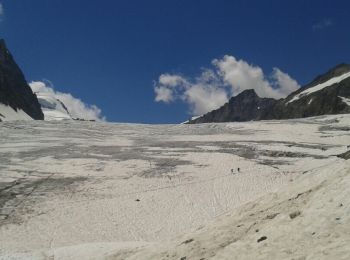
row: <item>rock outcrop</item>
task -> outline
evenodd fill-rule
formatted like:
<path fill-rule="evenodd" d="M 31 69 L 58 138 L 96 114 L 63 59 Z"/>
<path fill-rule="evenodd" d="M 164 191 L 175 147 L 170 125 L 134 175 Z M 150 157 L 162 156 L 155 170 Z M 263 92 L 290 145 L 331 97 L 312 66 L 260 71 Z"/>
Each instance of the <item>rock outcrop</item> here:
<path fill-rule="evenodd" d="M 4 107 L 11 110 L 14 114 L 19 111 L 24 114 L 24 113 L 30 117 L 36 120 L 43 120 L 44 116 L 37 98 L 27 83 L 23 74 L 21 70 L 14 60 L 11 54 L 7 48 L 4 40 L 2 38 L 0 41 L 0 104 Z M 11 120 L 11 118 L 6 118 L 6 115 L 0 115 L 0 121 L 7 120 Z"/>
<path fill-rule="evenodd" d="M 236 96 L 231 98 L 230 101 L 218 109 L 210 112 L 202 116 L 188 122 L 189 123 L 231 122 L 238 121 L 264 120 L 275 119 L 285 119 L 300 118 L 331 114 L 339 114 L 350 113 L 350 65 L 346 64 L 340 64 L 326 73 L 317 77 L 309 84 L 292 93 L 284 99 L 277 100 L 270 98 L 259 98 L 253 89 L 244 91 Z"/>

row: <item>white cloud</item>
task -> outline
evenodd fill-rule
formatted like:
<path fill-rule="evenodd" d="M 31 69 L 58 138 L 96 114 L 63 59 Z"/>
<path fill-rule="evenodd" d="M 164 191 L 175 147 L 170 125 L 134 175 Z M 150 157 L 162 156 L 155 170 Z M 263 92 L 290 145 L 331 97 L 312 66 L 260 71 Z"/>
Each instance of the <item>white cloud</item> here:
<path fill-rule="evenodd" d="M 156 95 L 155 100 L 155 101 L 160 102 L 169 103 L 175 100 L 177 95 L 177 92 L 186 89 L 190 84 L 188 81 L 181 76 L 177 75 L 166 74 L 162 74 L 159 78 L 157 83 L 155 85 L 154 90 Z"/>
<path fill-rule="evenodd" d="M 201 73 L 202 74 L 191 82 L 179 75 L 162 74 L 159 79 L 154 88 L 155 94 L 155 101 L 169 103 L 176 100 L 181 100 L 190 105 L 190 113 L 194 115 L 199 115 L 219 107 L 228 100 L 227 94 L 225 89 L 221 87 L 221 82 L 219 77 L 211 70 L 206 70 Z"/>
<path fill-rule="evenodd" d="M 162 74 L 159 78 L 159 82 L 161 85 L 165 85 L 169 87 L 184 86 L 188 84 L 188 83 L 185 79 L 178 75 L 164 74 Z"/>
<path fill-rule="evenodd" d="M 227 55 L 220 59 L 216 59 L 212 61 L 213 68 L 204 70 L 199 76 L 192 80 L 189 80 L 180 75 L 162 74 L 159 78 L 154 87 L 156 96 L 154 101 L 161 102 L 170 103 L 177 100 L 181 100 L 189 104 L 191 115 L 199 115 L 208 112 L 221 106 L 228 101 L 228 97 L 234 96 L 247 89 L 254 89 L 260 97 L 270 97 L 278 99 L 286 96 L 300 87 L 297 82 L 288 75 L 277 68 L 273 68 L 273 72 L 271 73 L 270 77 L 266 77 L 263 71 L 260 67 L 252 65 L 243 60 L 238 60 L 232 56 Z"/>
<path fill-rule="evenodd" d="M 154 88 L 156 95 L 155 99 L 158 103 L 159 102 L 169 103 L 174 100 L 173 91 L 169 88 L 162 86 L 158 86 L 160 87 L 155 87 L 155 90 Z"/>
<path fill-rule="evenodd" d="M 288 75 L 277 68 L 273 68 L 272 81 L 266 78 L 263 71 L 260 67 L 248 64 L 245 60 L 237 60 L 235 57 L 226 55 L 222 59 L 213 61 L 214 66 L 216 66 L 225 83 L 229 84 L 231 86 L 233 95 L 238 94 L 244 90 L 250 89 L 254 89 L 259 97 L 267 97 L 279 99 L 284 97 L 299 88 L 297 82 Z"/>
<path fill-rule="evenodd" d="M 283 72 L 279 69 L 277 68 L 273 68 L 272 77 L 272 78 L 274 82 L 271 83 L 275 86 L 276 86 L 275 91 L 277 91 L 281 97 L 286 97 L 286 96 L 300 88 L 300 86 L 297 82 L 297 81 L 292 78 L 287 74 Z"/>
<path fill-rule="evenodd" d="M 191 114 L 196 115 L 200 115 L 217 108 L 223 105 L 228 99 L 226 91 L 223 89 L 206 85 L 195 84 L 186 90 L 183 97 L 186 102 L 190 104 L 191 108 Z"/>
<path fill-rule="evenodd" d="M 226 55 L 220 60 L 214 60 L 213 63 L 217 68 L 225 83 L 229 84 L 231 86 L 233 94 L 239 93 L 245 90 L 250 89 L 255 89 L 256 93 L 261 97 L 276 97 L 273 92 L 268 82 L 265 80 L 263 70 L 259 67 L 253 66 L 242 60 L 237 60 L 235 57 Z"/>
<path fill-rule="evenodd" d="M 52 97 L 61 101 L 66 107 L 70 114 L 74 118 L 79 118 L 89 120 L 95 120 L 100 121 L 106 119 L 101 115 L 102 111 L 97 106 L 93 105 L 89 105 L 85 103 L 79 99 L 72 96 L 72 94 L 59 92 L 54 90 L 53 85 L 48 82 L 35 81 L 30 83 L 29 84 L 31 88 L 34 93 L 39 93 L 48 95 Z"/>

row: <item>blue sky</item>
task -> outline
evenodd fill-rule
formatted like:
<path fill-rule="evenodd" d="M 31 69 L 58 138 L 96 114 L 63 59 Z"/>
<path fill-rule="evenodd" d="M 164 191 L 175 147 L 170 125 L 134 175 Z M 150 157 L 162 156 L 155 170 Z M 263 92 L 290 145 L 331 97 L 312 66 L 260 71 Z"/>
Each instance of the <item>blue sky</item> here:
<path fill-rule="evenodd" d="M 214 74 L 223 73 L 222 67 L 211 63 L 215 59 L 221 63 L 225 57 L 234 57 L 237 64 L 261 69 L 267 78 L 273 76 L 275 67 L 302 85 L 310 81 L 317 75 L 342 62 L 350 63 L 350 1 L 299 0 L 287 1 L 180 0 L 117 0 L 84 1 L 60 0 L 2 0 L 3 12 L 1 16 L 0 32 L 25 74 L 28 81 L 50 80 L 57 91 L 69 93 L 89 104 L 94 104 L 100 108 L 108 121 L 154 123 L 175 123 L 183 121 L 194 113 L 194 103 L 184 93 L 179 93 L 169 102 L 156 102 L 154 88 L 160 85 L 159 79 L 161 75 L 176 75 L 187 81 L 175 91 L 183 92 L 202 82 L 203 72 L 208 67 Z M 236 83 L 234 78 L 226 79 L 220 77 L 215 86 L 226 83 L 226 95 L 238 94 L 228 85 Z M 204 84 L 212 84 L 210 79 Z"/>

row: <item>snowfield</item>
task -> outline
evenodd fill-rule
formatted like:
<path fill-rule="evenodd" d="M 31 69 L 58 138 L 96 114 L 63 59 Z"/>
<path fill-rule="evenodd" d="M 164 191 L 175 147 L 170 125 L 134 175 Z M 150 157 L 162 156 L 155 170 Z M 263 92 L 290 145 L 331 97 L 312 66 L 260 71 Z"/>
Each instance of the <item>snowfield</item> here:
<path fill-rule="evenodd" d="M 350 252 L 350 161 L 336 156 L 350 151 L 350 115 L 334 115 L 303 119 L 234 123 L 186 125 L 153 125 L 60 121 L 0 122 L 0 259 L 203 259 L 349 259 Z"/>
<path fill-rule="evenodd" d="M 7 121 L 26 120 L 33 120 L 31 117 L 22 110 L 21 109 L 15 110 L 11 107 L 0 103 L 0 121 Z"/>

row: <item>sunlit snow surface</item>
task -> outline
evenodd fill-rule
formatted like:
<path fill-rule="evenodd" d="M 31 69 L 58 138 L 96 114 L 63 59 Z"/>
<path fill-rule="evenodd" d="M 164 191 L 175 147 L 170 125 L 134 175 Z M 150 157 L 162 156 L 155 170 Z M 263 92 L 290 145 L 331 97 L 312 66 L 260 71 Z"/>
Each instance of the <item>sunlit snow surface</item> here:
<path fill-rule="evenodd" d="M 57 99 L 49 93 L 42 93 L 38 92 L 37 94 L 38 100 L 41 106 L 44 116 L 45 121 L 58 120 L 72 119 L 67 109 L 61 101 Z"/>
<path fill-rule="evenodd" d="M 168 241 L 197 229 L 234 210 L 243 204 L 288 185 L 304 173 L 337 162 L 335 155 L 346 152 L 350 137 L 349 127 L 350 115 L 337 115 L 296 120 L 190 125 L 158 125 L 116 124 L 85 122 L 37 122 L 0 122 L 0 256 L 79 245 L 80 253 L 112 248 L 116 250 L 118 242 L 123 247 L 138 244 L 147 245 L 151 243 Z M 66 249 L 73 254 L 78 251 Z"/>
<path fill-rule="evenodd" d="M 31 117 L 22 110 L 21 109 L 15 110 L 11 107 L 0 103 L 0 120 L 3 121 L 7 121 L 26 120 L 33 120 Z"/>
<path fill-rule="evenodd" d="M 308 95 L 312 93 L 316 92 L 325 88 L 334 85 L 332 84 L 336 84 L 344 80 L 349 77 L 350 77 L 350 72 L 348 72 L 341 75 L 330 79 L 325 82 L 322 83 L 307 89 L 294 96 L 291 100 L 290 100 L 285 104 L 288 104 L 300 99 L 300 98 Z"/>

